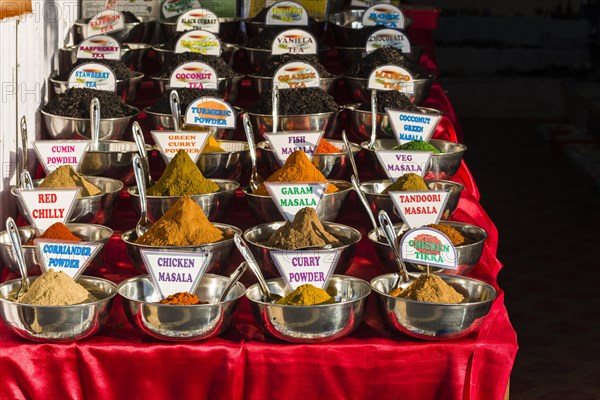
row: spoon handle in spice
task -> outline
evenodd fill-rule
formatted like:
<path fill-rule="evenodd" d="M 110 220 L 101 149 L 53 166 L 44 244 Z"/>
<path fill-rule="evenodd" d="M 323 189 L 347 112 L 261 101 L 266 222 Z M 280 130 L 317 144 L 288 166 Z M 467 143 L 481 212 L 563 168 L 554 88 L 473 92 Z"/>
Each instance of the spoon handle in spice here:
<path fill-rule="evenodd" d="M 357 195 L 364 207 L 368 215 L 377 235 L 378 229 L 379 231 L 378 227 L 377 222 L 366 197 L 359 185 L 358 179 L 353 175 L 351 179 L 352 184 Z"/>
<path fill-rule="evenodd" d="M 402 259 L 400 250 L 397 245 L 396 234 L 391 220 L 386 212 L 382 210 L 378 215 L 380 224 L 384 234 L 393 252 L 397 262 L 400 272 L 401 281 L 406 282 L 409 280 L 407 271 L 404 263 Z"/>
<path fill-rule="evenodd" d="M 346 133 L 344 130 L 342 133 L 342 137 L 346 148 L 353 172 L 357 180 L 359 176 L 358 171 L 352 150 L 351 146 L 347 138 Z"/>
<path fill-rule="evenodd" d="M 174 123 L 174 127 L 175 131 L 179 131 L 181 129 L 180 125 L 181 121 L 180 116 L 181 116 L 180 101 L 178 93 L 176 90 L 171 90 L 169 100 L 170 98 L 170 104 L 171 112 Z"/>
<path fill-rule="evenodd" d="M 142 129 L 137 121 L 135 121 L 132 126 L 132 131 L 134 140 L 137 146 L 139 155 L 141 159 L 145 179 L 147 187 L 151 187 L 152 183 L 150 175 L 150 171 L 148 157 L 146 145 L 144 138 Z"/>
<path fill-rule="evenodd" d="M 6 229 L 9 235 L 14 252 L 16 256 L 18 266 L 20 271 L 21 277 L 21 286 L 17 293 L 17 298 L 29 290 L 29 284 L 26 265 L 24 257 L 22 250 L 22 245 L 19 234 L 18 229 L 13 219 L 9 217 L 6 222 Z"/>
<path fill-rule="evenodd" d="M 90 102 L 90 116 L 91 138 L 91 149 L 97 150 L 99 146 L 100 136 L 100 126 L 101 112 L 99 99 L 97 97 L 93 97 Z"/>
<path fill-rule="evenodd" d="M 28 144 L 27 146 L 28 139 L 27 128 L 26 117 L 22 116 L 20 123 L 21 145 L 21 152 L 22 150 L 21 159 L 22 164 L 20 171 L 27 170 L 28 164 Z M 22 182 L 19 175 L 17 175 L 18 181 L 16 186 L 21 187 Z"/>

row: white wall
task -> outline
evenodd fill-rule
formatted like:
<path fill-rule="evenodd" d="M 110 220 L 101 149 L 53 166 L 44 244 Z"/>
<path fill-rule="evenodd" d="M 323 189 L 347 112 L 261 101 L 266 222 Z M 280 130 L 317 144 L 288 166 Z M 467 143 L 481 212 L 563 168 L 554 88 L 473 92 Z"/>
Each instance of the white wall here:
<path fill-rule="evenodd" d="M 19 119 L 24 114 L 27 118 L 30 142 L 41 135 L 41 123 L 39 109 L 47 100 L 48 87 L 47 82 L 56 62 L 55 51 L 69 41 L 69 29 L 78 16 L 78 0 L 32 0 L 33 14 L 21 17 L 19 25 L 15 19 L 0 21 L 0 164 L 2 168 L 2 179 L 0 183 L 0 230 L 4 230 L 4 221 L 10 215 L 14 216 L 15 204 L 9 193 L 10 185 L 15 185 L 16 145 Z M 28 158 L 30 172 L 34 172 L 34 155 L 30 149 Z M 17 83 L 17 58 L 20 65 Z"/>

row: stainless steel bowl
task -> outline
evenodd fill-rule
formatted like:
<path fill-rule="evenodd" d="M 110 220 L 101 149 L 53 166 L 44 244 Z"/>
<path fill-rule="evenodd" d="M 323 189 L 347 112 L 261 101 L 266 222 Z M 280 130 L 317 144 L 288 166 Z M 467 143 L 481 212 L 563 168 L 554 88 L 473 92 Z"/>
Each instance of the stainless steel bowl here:
<path fill-rule="evenodd" d="M 113 203 L 117 198 L 124 185 L 122 182 L 115 179 L 101 177 L 87 176 L 83 177 L 101 190 L 100 194 L 94 196 L 82 197 L 77 199 L 74 209 L 68 222 L 96 224 L 104 225 L 109 221 L 112 214 Z M 20 201 L 16 203 L 19 211 L 24 217 L 26 214 Z M 43 179 L 33 181 L 34 188 L 38 187 Z M 11 189 L 11 195 L 18 196 L 14 186 Z"/>
<path fill-rule="evenodd" d="M 132 261 L 133 265 L 137 271 L 143 274 L 147 274 L 147 271 L 141 255 L 140 250 L 144 249 L 156 251 L 202 252 L 211 253 L 212 257 L 205 272 L 222 273 L 229 267 L 230 255 L 234 245 L 233 237 L 235 233 L 241 234 L 242 230 L 234 226 L 220 223 L 213 223 L 217 228 L 226 233 L 227 238 L 218 242 L 203 245 L 193 246 L 151 246 L 136 244 L 134 241 L 137 237 L 134 229 L 124 232 L 120 237 L 126 245 L 127 252 Z"/>
<path fill-rule="evenodd" d="M 377 295 L 381 315 L 391 329 L 419 339 L 432 340 L 445 340 L 454 339 L 466 336 L 479 330 L 490 310 L 497 293 L 493 287 L 483 282 L 473 279 L 457 276 L 439 275 L 442 279 L 465 297 L 465 302 L 458 304 L 426 303 L 391 296 L 387 294 L 394 288 L 399 274 L 392 273 L 376 277 L 371 282 L 371 287 Z M 421 274 L 412 274 L 416 277 Z"/>
<path fill-rule="evenodd" d="M 219 140 L 219 144 L 226 152 L 201 153 L 196 163 L 203 174 L 206 178 L 215 179 L 227 179 L 239 182 L 247 179 L 250 173 L 250 151 L 248 143 L 244 141 L 223 140 Z"/>
<path fill-rule="evenodd" d="M 394 222 L 402 220 L 394 206 L 393 202 L 389 194 L 382 193 L 386 188 L 392 184 L 392 180 L 379 180 L 375 181 L 368 181 L 360 183 L 361 190 L 364 192 L 371 209 L 376 216 L 382 210 L 386 212 Z M 430 190 L 441 190 L 449 192 L 448 199 L 440 220 L 446 220 L 450 219 L 458 204 L 464 186 L 459 183 L 448 181 L 426 180 L 426 183 Z"/>
<path fill-rule="evenodd" d="M 126 23 L 124 30 L 107 34 L 122 43 L 149 43 L 153 35 L 156 22 L 155 18 L 148 16 L 136 16 L 141 22 Z M 75 21 L 72 30 L 72 40 L 73 44 L 77 45 L 86 38 L 89 19 L 82 19 Z"/>
<path fill-rule="evenodd" d="M 138 88 L 144 76 L 143 72 L 138 72 L 134 71 L 129 79 L 116 80 L 116 92 L 125 102 L 131 103 L 136 100 Z M 66 81 L 60 80 L 55 77 L 51 77 L 50 81 L 52 84 L 55 94 L 58 95 L 65 93 L 68 88 L 68 82 Z"/>
<path fill-rule="evenodd" d="M 232 66 L 234 65 L 235 55 L 239 50 L 240 46 L 236 44 L 222 42 L 222 51 L 220 56 L 228 65 Z M 165 44 L 159 44 L 152 47 L 156 53 L 158 58 L 158 61 L 160 65 L 166 64 L 174 54 L 174 50 L 166 47 Z"/>
<path fill-rule="evenodd" d="M 313 343 L 329 341 L 348 335 L 359 326 L 363 318 L 365 301 L 371 291 L 367 282 L 353 277 L 333 274 L 326 289 L 329 294 L 340 301 L 336 303 L 310 306 L 296 306 L 267 303 L 261 301 L 262 294 L 257 283 L 252 286 L 246 291 L 246 296 L 249 300 L 255 318 L 260 326 L 267 332 L 276 338 L 290 342 L 303 343 Z M 283 295 L 286 291 L 285 282 L 280 278 L 268 281 L 269 292 Z"/>
<path fill-rule="evenodd" d="M 337 186 L 340 190 L 336 192 L 324 194 L 316 210 L 318 216 L 321 221 L 334 221 L 343 205 L 344 205 L 348 195 L 352 189 L 352 185 L 347 181 L 329 180 L 329 182 Z M 271 196 L 257 195 L 250 192 L 250 187 L 245 187 L 243 191 L 247 201 L 250 212 L 257 221 L 264 222 L 269 222 L 281 219 L 281 214 Z"/>
<path fill-rule="evenodd" d="M 80 276 L 76 281 L 93 294 L 99 301 L 68 306 L 40 306 L 21 304 L 10 301 L 16 294 L 20 287 L 20 279 L 12 280 L 0 284 L 0 314 L 8 329 L 19 336 L 29 340 L 41 342 L 63 342 L 79 340 L 92 336 L 103 328 L 107 320 L 117 289 L 115 284 L 107 280 L 89 276 Z M 32 282 L 38 277 L 29 277 L 28 281 Z"/>
<path fill-rule="evenodd" d="M 251 67 L 254 72 L 258 72 L 262 70 L 268 62 L 270 57 L 272 56 L 271 49 L 253 48 L 241 45 L 243 46 L 239 47 L 244 51 L 249 63 Z M 325 61 L 327 57 L 328 47 L 319 47 L 317 51 L 317 55 L 320 61 L 323 62 Z"/>
<path fill-rule="evenodd" d="M 271 93 L 273 84 L 273 77 L 262 76 L 256 75 L 247 75 L 250 79 L 252 89 L 259 97 L 266 93 Z M 336 75 L 331 77 L 320 77 L 320 87 L 323 91 L 331 93 L 335 87 L 334 84 L 337 80 L 340 77 Z"/>
<path fill-rule="evenodd" d="M 344 105 L 347 118 L 347 131 L 355 137 L 362 138 L 366 140 L 369 140 L 371 136 L 372 124 L 372 115 L 371 111 L 363 110 L 359 110 L 361 103 L 355 103 L 353 104 Z M 391 123 L 389 119 L 388 114 L 384 112 L 385 113 L 377 113 L 377 128 L 376 135 L 378 138 L 395 137 L 394 131 Z M 423 114 L 430 115 L 442 115 L 441 111 L 430 108 L 418 107 L 418 108 Z"/>
<path fill-rule="evenodd" d="M 239 185 L 237 181 L 215 179 L 212 181 L 219 186 L 219 192 L 190 196 L 202 209 L 207 217 L 211 221 L 221 221 L 228 210 L 235 196 L 235 192 Z M 147 206 L 148 216 L 151 220 L 156 221 L 182 197 L 180 196 L 147 196 Z M 136 186 L 132 186 L 126 190 L 130 195 L 133 208 L 137 216 L 140 217 L 140 201 L 138 191 Z"/>
<path fill-rule="evenodd" d="M 264 21 L 254 21 L 251 19 L 243 19 L 248 38 L 252 38 L 260 34 L 264 30 L 265 25 Z M 315 39 L 320 40 L 323 36 L 325 28 L 325 21 L 316 19 L 311 22 L 309 20 L 309 25 L 304 27 L 299 27 L 302 29 L 306 29 L 315 36 Z"/>
<path fill-rule="evenodd" d="M 451 226 L 470 239 L 472 243 L 456 247 L 457 259 L 457 269 L 455 270 L 436 267 L 431 267 L 431 271 L 436 273 L 439 272 L 448 275 L 456 275 L 463 276 L 468 275 L 479 261 L 483 251 L 484 243 L 488 236 L 486 231 L 479 227 L 469 224 L 451 221 L 440 221 L 440 224 Z M 369 240 L 374 243 L 376 254 L 382 268 L 387 271 L 393 272 L 397 271 L 397 265 L 392 251 L 380 228 L 377 231 L 371 230 L 368 235 Z M 423 272 L 427 269 L 415 264 L 405 262 L 409 271 Z M 402 223 L 396 223 L 394 227 L 398 235 L 407 229 Z"/>
<path fill-rule="evenodd" d="M 221 40 L 225 42 L 234 42 L 238 39 L 238 35 L 240 30 L 240 23 L 243 18 L 233 17 L 218 17 L 219 23 L 220 25 L 218 34 Z M 177 34 L 176 29 L 176 19 L 171 20 L 160 20 L 159 23 L 163 31 L 165 37 L 169 40 Z"/>
<path fill-rule="evenodd" d="M 265 246 L 264 243 L 271 237 L 274 232 L 285 224 L 285 220 L 257 225 L 245 231 L 243 236 L 261 268 L 264 275 L 268 278 L 280 276 L 279 272 L 272 259 L 271 254 L 274 251 L 281 251 L 283 250 Z M 335 269 L 334 273 L 341 274 L 345 273 L 350 267 L 355 253 L 357 243 L 361 240 L 362 236 L 358 230 L 348 226 L 336 223 L 323 221 L 323 225 L 326 230 L 345 244 L 336 248 L 341 250 L 338 263 Z"/>
<path fill-rule="evenodd" d="M 132 164 L 133 156 L 138 153 L 138 148 L 134 142 L 122 141 L 100 141 L 98 148 L 89 149 L 81 163 L 79 172 L 83 175 L 105 177 L 119 180 L 125 184 L 132 184 L 134 180 Z M 146 144 L 146 152 L 151 152 L 154 148 Z"/>
<path fill-rule="evenodd" d="M 452 178 L 459 170 L 464 152 L 468 148 L 463 144 L 442 140 L 432 139 L 428 142 L 443 153 L 432 154 L 424 179 L 433 179 L 442 180 Z M 383 177 L 387 176 L 377 157 L 375 150 L 390 150 L 397 146 L 397 141 L 394 139 L 376 139 L 372 150 L 368 147 L 369 142 L 365 142 L 361 143 L 361 147 L 366 151 L 374 166 L 377 175 Z"/>
<path fill-rule="evenodd" d="M 336 46 L 336 49 L 339 55 L 344 66 L 351 67 L 357 64 L 367 55 L 365 46 L 361 47 L 354 47 Z M 418 64 L 423 51 L 423 47 L 419 46 L 411 45 L 411 51 L 408 53 L 403 53 L 413 64 Z"/>
<path fill-rule="evenodd" d="M 338 117 L 342 109 L 337 111 L 312 114 L 288 115 L 279 115 L 279 120 L 278 131 L 324 131 L 324 136 L 328 138 L 334 135 L 338 126 Z M 248 112 L 255 136 L 257 141 L 263 140 L 264 133 L 270 133 L 273 129 L 273 123 L 272 114 L 259 114 Z"/>
<path fill-rule="evenodd" d="M 138 70 L 141 65 L 141 61 L 147 50 L 151 48 L 150 44 L 140 43 L 124 43 L 121 47 L 121 60 L 130 70 Z M 59 74 L 72 70 L 77 60 L 78 45 L 64 47 L 58 50 L 58 68 Z"/>
<path fill-rule="evenodd" d="M 94 271 L 102 263 L 100 255 L 103 247 L 113 234 L 113 230 L 105 226 L 90 224 L 74 223 L 70 223 L 66 225 L 73 234 L 86 242 L 93 242 L 100 245 L 100 249 L 96 255 L 95 259 L 87 267 L 86 272 Z M 41 267 L 36 255 L 35 246 L 25 244 L 35 237 L 35 231 L 33 227 L 29 226 L 20 226 L 18 230 L 22 245 L 22 249 L 28 273 L 28 275 L 37 275 L 41 274 Z M 7 230 L 0 232 L 0 250 L 2 254 L 2 259 L 10 272 L 20 275 L 16 257 Z"/>
<path fill-rule="evenodd" d="M 327 141 L 342 151 L 341 153 L 321 154 L 314 154 L 312 161 L 313 163 L 327 179 L 347 179 L 352 173 L 352 168 L 350 160 L 343 141 L 337 140 L 329 140 Z M 260 155 L 259 160 L 265 164 L 270 175 L 281 167 L 275 155 L 266 140 L 257 144 L 257 149 Z M 359 145 L 354 143 L 350 143 L 352 152 L 352 156 L 356 159 L 361 149 Z"/>
<path fill-rule="evenodd" d="M 362 78 L 346 75 L 342 76 L 349 91 L 353 99 L 358 102 L 365 103 L 370 101 L 371 94 L 371 90 L 367 89 L 368 85 L 368 78 Z M 418 105 L 419 104 L 426 100 L 434 80 L 433 76 L 428 78 L 414 79 L 414 103 Z"/>
<path fill-rule="evenodd" d="M 239 74 L 231 78 L 218 78 L 218 91 L 223 97 L 223 99 L 231 103 L 235 102 L 238 96 L 239 90 L 243 75 Z M 167 89 L 169 82 L 169 77 L 152 77 L 150 78 L 154 83 L 154 85 L 159 94 L 162 95 Z"/>
<path fill-rule="evenodd" d="M 76 139 L 90 139 L 91 135 L 90 118 L 79 118 L 65 117 L 51 114 L 43 110 L 41 110 L 46 130 L 51 139 L 61 140 Z M 126 132 L 129 132 L 133 123 L 137 118 L 140 112 L 138 108 L 132 107 L 132 115 L 123 117 L 113 118 L 105 118 L 100 120 L 100 140 L 118 140 L 122 138 Z"/>
<path fill-rule="evenodd" d="M 166 114 L 150 111 L 148 107 L 143 110 L 147 114 L 151 129 L 158 130 L 174 130 L 175 128 L 172 114 Z M 227 140 L 233 138 L 235 134 L 235 129 L 227 129 L 214 127 L 210 127 L 211 132 L 213 132 L 213 136 L 219 140 L 223 139 Z M 233 107 L 236 112 L 236 125 L 242 123 L 243 110 L 237 107 Z M 202 127 L 186 127 L 184 122 L 185 116 L 181 116 L 181 125 L 183 130 L 193 130 L 197 128 L 204 128 Z M 185 110 L 182 110 L 182 113 L 185 114 Z"/>
<path fill-rule="evenodd" d="M 246 288 L 239 282 L 232 288 L 223 302 L 194 305 L 173 305 L 157 304 L 161 297 L 147 274 L 131 278 L 122 282 L 118 287 L 118 293 L 123 299 L 122 303 L 126 315 L 131 324 L 138 328 L 141 332 L 158 339 L 170 341 L 189 341 L 205 339 L 221 334 L 228 328 L 239 299 L 244 295 Z M 204 301 L 209 301 L 214 298 L 218 298 L 225 288 L 228 278 L 218 275 L 204 274 L 194 294 Z"/>

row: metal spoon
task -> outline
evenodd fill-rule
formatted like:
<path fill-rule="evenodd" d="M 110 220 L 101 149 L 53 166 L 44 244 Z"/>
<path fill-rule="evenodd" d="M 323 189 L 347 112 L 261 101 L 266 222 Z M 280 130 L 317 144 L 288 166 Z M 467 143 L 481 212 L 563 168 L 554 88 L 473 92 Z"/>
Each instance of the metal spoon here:
<path fill-rule="evenodd" d="M 219 297 L 217 302 L 220 303 L 224 301 L 226 297 L 229 292 L 245 272 L 248 266 L 247 262 L 243 261 L 232 274 L 227 282 L 225 287 L 223 291 Z"/>
<path fill-rule="evenodd" d="M 272 133 L 276 133 L 278 129 L 279 115 L 279 90 L 278 86 L 273 85 L 272 92 L 272 121 L 273 119 Z"/>
<path fill-rule="evenodd" d="M 100 103 L 97 97 L 93 97 L 90 102 L 90 114 L 91 136 L 91 143 L 90 150 L 95 151 L 99 151 L 100 133 Z"/>
<path fill-rule="evenodd" d="M 347 138 L 345 131 L 342 132 L 342 137 L 347 151 L 349 155 L 351 166 L 353 170 L 354 175 L 358 180 L 358 171 L 354 157 L 352 151 L 351 146 Z"/>
<path fill-rule="evenodd" d="M 20 189 L 33 190 L 34 188 L 32 178 L 28 170 L 24 169 L 21 173 L 21 184 Z"/>
<path fill-rule="evenodd" d="M 24 257 L 22 250 L 22 244 L 19 235 L 17 227 L 13 219 L 9 217 L 6 222 L 6 229 L 9 235 L 15 255 L 16 255 L 18 267 L 21 274 L 21 285 L 16 295 L 17 300 L 26 293 L 29 289 L 29 283 L 28 279 L 27 270 Z"/>
<path fill-rule="evenodd" d="M 138 152 L 142 162 L 143 171 L 146 184 L 146 188 L 151 186 L 155 183 L 151 180 L 149 163 L 146 144 L 144 139 L 143 132 L 138 122 L 136 120 L 132 126 L 133 137 L 138 149 Z"/>
<path fill-rule="evenodd" d="M 406 267 L 401 257 L 400 250 L 396 244 L 396 233 L 393 227 L 392 222 L 386 212 L 382 210 L 378 215 L 380 224 L 384 234 L 389 244 L 392 249 L 397 263 L 399 267 L 400 273 L 400 278 L 394 286 L 397 287 L 400 283 L 409 281 L 408 271 L 407 273 Z"/>
<path fill-rule="evenodd" d="M 247 245 L 243 239 L 239 234 L 235 234 L 234 241 L 237 247 L 246 261 L 248 265 L 257 278 L 259 285 L 261 291 L 263 295 L 262 301 L 273 303 L 277 301 L 283 297 L 281 296 L 270 292 L 267 284 L 261 271 L 259 266 Z"/>
<path fill-rule="evenodd" d="M 252 192 L 256 191 L 260 185 L 265 181 L 258 173 L 257 168 L 256 146 L 255 144 L 253 131 L 248 113 L 243 114 L 243 124 L 245 133 L 248 141 L 251 161 L 252 170 L 250 179 L 249 184 Z"/>
<path fill-rule="evenodd" d="M 172 117 L 174 121 L 174 127 L 175 131 L 180 131 L 181 127 L 181 116 L 180 101 L 177 90 L 171 90 L 170 95 L 170 105 Z"/>
<path fill-rule="evenodd" d="M 377 91 L 372 89 L 371 96 L 371 124 L 372 124 L 370 141 L 368 146 L 372 150 L 376 139 L 377 127 Z"/>
<path fill-rule="evenodd" d="M 359 185 L 358 180 L 355 175 L 351 176 L 351 181 L 355 191 L 366 211 L 376 232 L 378 232 L 378 225 L 371 208 L 365 195 Z"/>
<path fill-rule="evenodd" d="M 136 234 L 138 238 L 142 236 L 150 227 L 152 224 L 147 215 L 147 204 L 146 193 L 145 180 L 143 174 L 140 156 L 136 154 L 133 158 L 133 165 L 134 173 L 136 180 L 137 187 L 140 200 L 140 218 L 135 228 Z"/>
<path fill-rule="evenodd" d="M 28 149 L 27 145 L 28 139 L 27 128 L 26 117 L 23 115 L 20 121 L 21 145 L 21 160 L 22 164 L 21 167 L 21 171 L 26 171 L 28 166 L 27 153 L 28 153 L 27 149 Z M 22 181 L 18 179 L 19 177 L 17 177 L 18 181 L 17 186 L 22 188 Z"/>

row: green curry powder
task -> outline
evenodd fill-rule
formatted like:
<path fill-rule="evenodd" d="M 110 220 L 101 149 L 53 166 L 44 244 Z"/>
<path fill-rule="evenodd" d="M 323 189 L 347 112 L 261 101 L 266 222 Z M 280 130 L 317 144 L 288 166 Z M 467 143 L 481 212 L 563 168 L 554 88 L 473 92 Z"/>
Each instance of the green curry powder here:
<path fill-rule="evenodd" d="M 402 150 L 425 151 L 431 152 L 435 154 L 443 153 L 435 147 L 429 143 L 424 141 L 419 140 L 415 140 L 406 143 L 400 146 L 393 147 L 395 148 L 393 149 Z"/>
<path fill-rule="evenodd" d="M 152 196 L 174 196 L 195 195 L 211 193 L 219 191 L 219 186 L 212 181 L 204 177 L 198 167 L 192 160 L 185 150 L 179 150 L 175 156 L 169 163 L 159 181 L 153 186 L 147 190 L 147 195 Z"/>

